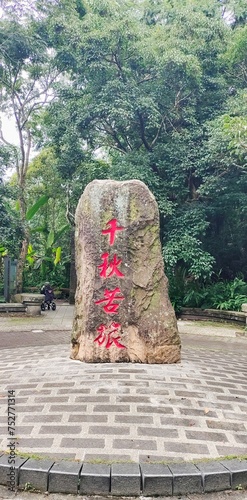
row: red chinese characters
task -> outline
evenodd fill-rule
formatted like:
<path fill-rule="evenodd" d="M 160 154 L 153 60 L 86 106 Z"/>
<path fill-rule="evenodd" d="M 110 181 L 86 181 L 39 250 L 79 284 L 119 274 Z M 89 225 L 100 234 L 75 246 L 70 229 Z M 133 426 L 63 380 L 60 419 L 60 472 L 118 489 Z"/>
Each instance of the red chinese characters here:
<path fill-rule="evenodd" d="M 110 227 L 109 228 L 104 230 L 102 230 L 102 234 L 109 234 L 109 243 L 111 247 L 114 243 L 115 239 L 115 235 L 116 231 L 120 231 L 124 230 L 124 227 L 120 226 L 117 226 L 117 219 L 113 219 L 106 223 L 106 225 Z"/>
<path fill-rule="evenodd" d="M 97 329 L 99 335 L 95 338 L 94 342 L 97 342 L 101 347 L 104 343 L 107 350 L 114 344 L 118 349 L 126 348 L 119 340 L 121 339 L 120 334 L 121 324 L 115 321 L 108 325 L 101 324 Z M 124 298 L 120 288 L 118 287 L 112 290 L 106 288 L 104 291 L 104 297 L 94 302 L 97 305 L 102 305 L 103 309 L 106 314 L 116 314 L 120 305 L 120 303 Z M 118 278 L 124 278 L 124 275 L 119 268 L 122 262 L 121 258 L 114 254 L 112 260 L 109 253 L 105 252 L 101 256 L 103 263 L 97 267 L 100 269 L 100 277 L 106 279 L 107 279 L 115 275 Z M 117 230 L 122 232 L 125 228 L 119 225 L 117 219 L 112 219 L 106 223 L 107 229 L 104 229 L 100 232 L 104 235 L 109 235 L 109 245 L 113 247 Z"/>
<path fill-rule="evenodd" d="M 113 314 L 118 310 L 119 304 L 117 303 L 112 303 L 115 301 L 119 301 L 124 300 L 124 296 L 120 295 L 121 291 L 120 288 L 115 288 L 114 290 L 110 290 L 106 289 L 104 292 L 104 298 L 95 302 L 97 304 L 106 303 L 103 307 L 104 311 L 108 314 Z"/>
<path fill-rule="evenodd" d="M 103 259 L 103 264 L 102 264 L 98 266 L 101 270 L 100 275 L 100 277 L 108 278 L 115 274 L 117 276 L 122 278 L 124 275 L 118 268 L 118 267 L 122 262 L 122 260 L 117 258 L 116 254 L 114 254 L 113 258 L 109 263 L 108 261 L 109 257 L 109 253 L 106 253 L 102 254 L 101 259 Z"/>
<path fill-rule="evenodd" d="M 106 327 L 103 323 L 96 329 L 99 333 L 99 335 L 94 340 L 94 342 L 99 342 L 97 343 L 101 346 L 105 342 L 106 342 L 105 346 L 107 350 L 108 349 L 110 348 L 112 344 L 121 349 L 126 347 L 118 341 L 121 339 L 120 334 L 116 337 L 111 336 L 114 334 L 118 334 L 121 326 L 120 323 L 114 322 L 113 322 L 108 326 L 110 327 Z"/>

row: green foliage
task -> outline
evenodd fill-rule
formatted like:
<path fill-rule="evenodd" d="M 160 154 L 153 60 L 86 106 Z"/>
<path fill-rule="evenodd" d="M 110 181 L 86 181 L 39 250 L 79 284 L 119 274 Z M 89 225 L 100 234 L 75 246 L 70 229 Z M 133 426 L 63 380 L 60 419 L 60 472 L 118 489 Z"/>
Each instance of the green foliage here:
<path fill-rule="evenodd" d="M 170 296 L 175 308 L 178 312 L 183 307 L 187 307 L 209 309 L 216 309 L 240 311 L 243 303 L 247 303 L 247 283 L 241 278 L 236 278 L 232 281 L 228 281 L 220 280 L 216 282 L 211 282 L 203 283 L 191 281 L 187 279 L 185 273 L 181 273 L 181 270 L 170 279 Z"/>
<path fill-rule="evenodd" d="M 41 268 L 38 269 L 34 272 L 32 267 L 28 266 L 24 267 L 24 279 L 23 283 L 24 289 L 30 289 L 30 287 L 34 287 L 39 290 L 45 281 L 49 281 L 53 287 L 57 289 L 64 288 L 69 288 L 69 269 L 68 262 L 64 258 L 60 265 L 47 267 L 45 277 L 42 275 Z"/>
<path fill-rule="evenodd" d="M 46 278 L 54 269 L 57 265 L 61 263 L 62 250 L 61 246 L 56 246 L 60 240 L 62 235 L 69 229 L 69 225 L 67 224 L 58 230 L 55 234 L 54 230 L 51 230 L 46 238 L 45 231 L 41 228 L 35 228 L 41 235 L 42 233 L 44 243 L 42 249 L 41 247 L 41 252 L 36 252 L 31 244 L 29 244 L 27 256 L 26 258 L 29 266 L 29 274 L 33 265 L 34 275 L 36 270 L 40 270 L 40 276 L 42 281 L 46 280 Z M 64 263 L 69 259 L 63 258 Z"/>
<path fill-rule="evenodd" d="M 58 169 L 72 191 L 74 200 L 78 199 L 78 188 L 76 184 L 98 178 L 128 179 L 137 178 L 144 181 L 155 195 L 161 212 L 161 234 L 164 245 L 164 255 L 169 271 L 182 264 L 193 279 L 206 278 L 212 273 L 215 258 L 205 246 L 204 242 L 209 221 L 205 204 L 200 206 L 200 188 L 204 181 L 203 174 L 205 170 L 205 120 L 211 119 L 220 112 L 225 102 L 227 84 L 224 73 L 226 66 L 223 56 L 230 29 L 222 20 L 220 6 L 216 1 L 196 2 L 187 0 L 183 2 L 139 2 L 138 7 L 131 1 L 126 3 L 108 0 L 104 3 L 86 2 L 85 14 L 79 19 L 76 11 L 63 4 L 71 23 L 65 23 L 61 10 L 56 9 L 56 23 L 53 12 L 46 22 L 47 35 L 50 43 L 56 46 L 56 63 L 62 70 L 65 66 L 70 80 L 68 85 L 59 85 L 57 89 L 58 96 L 44 117 L 44 123 L 56 155 Z M 92 167 L 95 162 L 95 152 L 100 150 L 107 158 L 108 168 L 98 174 Z"/>
<path fill-rule="evenodd" d="M 0 258 L 1 258 L 7 255 L 8 253 L 8 251 L 6 247 L 2 245 L 0 245 Z"/>
<path fill-rule="evenodd" d="M 48 201 L 48 196 L 44 195 L 31 207 L 30 207 L 26 213 L 26 220 L 29 221 L 30 221 L 40 208 L 45 205 Z"/>
<path fill-rule="evenodd" d="M 0 220 L 0 244 L 4 246 L 11 257 L 17 258 L 19 250 L 22 233 L 20 226 L 19 216 L 13 208 L 12 202 L 13 200 L 13 190 L 2 180 L 1 175 L 3 176 L 4 170 L 0 165 L 0 211 L 1 215 Z M 1 158 L 1 149 L 0 151 L 0 160 Z"/>
<path fill-rule="evenodd" d="M 221 281 L 232 282 L 240 270 L 247 280 L 247 217 L 246 136 L 247 123 L 246 78 L 247 70 L 246 47 L 246 6 L 243 0 L 226 1 L 210 0 L 145 0 L 124 2 L 120 0 L 48 0 L 35 2 L 32 18 L 23 16 L 25 0 L 20 0 L 17 10 L 23 22 L 4 4 L 9 13 L 0 24 L 0 38 L 2 109 L 11 109 L 10 89 L 14 86 L 15 97 L 26 105 L 21 127 L 24 143 L 30 135 L 42 151 L 18 180 L 25 180 L 20 199 L 21 214 L 28 207 L 37 207 L 28 213 L 32 249 L 29 254 L 30 264 L 36 255 L 40 258 L 40 273 L 44 264 L 48 273 L 60 269 L 60 247 L 64 257 L 70 253 L 65 231 L 54 245 L 54 237 L 65 224 L 67 217 L 71 224 L 78 200 L 87 183 L 96 178 L 129 179 L 137 178 L 146 183 L 157 199 L 161 216 L 161 235 L 164 258 L 175 302 L 202 304 L 209 300 L 204 293 L 204 283 L 221 270 Z M 224 294 L 219 285 L 219 290 L 211 289 L 216 307 L 228 305 L 245 294 L 239 291 L 232 297 Z M 40 106 L 35 99 L 41 87 L 52 80 L 53 95 L 48 106 Z M 3 164 L 14 164 L 20 152 L 13 148 L 5 152 Z M 9 218 L 11 210 L 4 199 L 3 221 Z M 38 208 L 37 199 L 49 200 Z"/>
<path fill-rule="evenodd" d="M 197 239 L 189 234 L 185 232 L 180 239 L 178 233 L 173 239 L 171 235 L 170 240 L 164 248 L 163 252 L 168 271 L 175 268 L 178 265 L 182 265 L 186 267 L 187 275 L 196 280 L 200 278 L 205 279 L 212 274 L 212 267 L 215 259 L 207 252 L 203 251 L 201 242 Z"/>

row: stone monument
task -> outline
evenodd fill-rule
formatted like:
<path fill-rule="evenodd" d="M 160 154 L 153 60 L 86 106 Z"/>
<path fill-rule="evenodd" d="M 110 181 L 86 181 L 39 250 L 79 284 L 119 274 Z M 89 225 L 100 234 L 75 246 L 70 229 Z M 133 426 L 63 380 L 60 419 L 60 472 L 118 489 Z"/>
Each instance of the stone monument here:
<path fill-rule="evenodd" d="M 154 197 L 145 184 L 137 180 L 127 181 L 95 180 L 86 187 L 79 202 L 76 213 L 76 231 L 75 235 L 76 253 L 77 287 L 75 303 L 75 313 L 73 326 L 71 358 L 87 362 L 129 362 L 152 363 L 175 363 L 180 361 L 180 342 L 175 314 L 168 296 L 168 283 L 164 271 L 159 232 L 159 216 L 157 204 Z"/>

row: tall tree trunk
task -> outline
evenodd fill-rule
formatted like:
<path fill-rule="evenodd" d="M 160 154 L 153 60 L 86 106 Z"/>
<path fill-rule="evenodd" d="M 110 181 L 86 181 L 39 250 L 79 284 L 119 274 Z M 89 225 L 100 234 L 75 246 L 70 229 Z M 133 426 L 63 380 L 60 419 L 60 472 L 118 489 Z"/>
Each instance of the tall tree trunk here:
<path fill-rule="evenodd" d="M 70 282 L 69 303 L 74 305 L 75 301 L 75 296 L 77 281 L 76 271 L 75 264 L 75 231 L 74 226 L 71 231 L 70 239 L 71 253 L 70 277 Z"/>
<path fill-rule="evenodd" d="M 28 249 L 29 241 L 29 237 L 25 236 L 23 240 L 20 254 L 17 265 L 16 284 L 16 289 L 17 293 L 21 293 L 23 290 L 23 274 L 26 257 Z"/>
<path fill-rule="evenodd" d="M 22 220 L 23 236 L 22 245 L 20 253 L 17 264 L 16 285 L 16 289 L 17 293 L 21 293 L 23 290 L 23 274 L 30 238 L 30 234 L 26 219 L 26 206 L 24 194 L 25 184 L 25 179 L 21 179 L 21 185 L 19 198 L 20 208 L 21 222 Z"/>

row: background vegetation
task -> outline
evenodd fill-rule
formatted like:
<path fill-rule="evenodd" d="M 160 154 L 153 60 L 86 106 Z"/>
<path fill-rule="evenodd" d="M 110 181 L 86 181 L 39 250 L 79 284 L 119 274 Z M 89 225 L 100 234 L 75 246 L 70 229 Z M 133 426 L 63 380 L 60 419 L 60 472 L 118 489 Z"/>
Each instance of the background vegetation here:
<path fill-rule="evenodd" d="M 2 216 L 0 223 L 0 245 L 8 250 L 8 254 L 18 259 L 18 287 L 40 285 L 44 278 L 51 280 L 55 286 L 69 287 L 69 265 L 73 240 L 73 217 L 78 200 L 86 184 L 96 178 L 130 179 L 138 178 L 147 184 L 157 199 L 160 211 L 162 244 L 166 271 L 169 277 L 171 299 L 177 309 L 183 305 L 239 309 L 247 299 L 247 162 L 247 5 L 241 0 L 127 0 L 51 0 L 30 2 L 9 0 L 3 3 L 0 25 L 0 65 L 1 111 L 14 119 L 18 134 L 18 145 L 7 138 L 3 124 L 0 135 L 0 207 Z"/>

